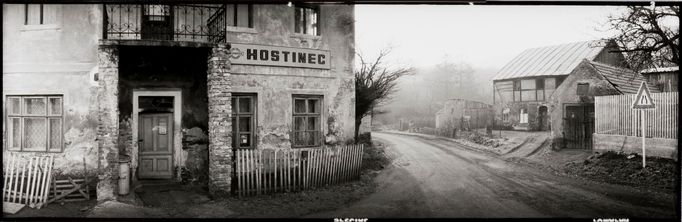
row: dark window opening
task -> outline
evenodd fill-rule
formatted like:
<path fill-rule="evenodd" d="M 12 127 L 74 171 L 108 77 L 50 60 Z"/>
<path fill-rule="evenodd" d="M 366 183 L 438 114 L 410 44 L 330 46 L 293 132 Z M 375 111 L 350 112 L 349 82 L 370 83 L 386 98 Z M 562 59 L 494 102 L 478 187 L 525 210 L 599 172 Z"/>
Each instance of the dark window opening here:
<path fill-rule="evenodd" d="M 584 96 L 588 94 L 589 87 L 589 83 L 578 83 L 577 88 L 577 95 L 582 96 Z"/>
<path fill-rule="evenodd" d="M 42 4 L 25 4 L 25 25 L 40 25 L 45 24 L 44 17 L 44 5 Z"/>
<path fill-rule="evenodd" d="M 295 8 L 295 32 L 298 33 L 312 35 L 319 35 L 319 8 L 312 6 L 306 6 L 297 5 Z"/>
<path fill-rule="evenodd" d="M 227 25 L 235 27 L 244 27 L 253 28 L 253 4 L 227 4 L 226 7 L 228 15 L 227 18 Z"/>
<path fill-rule="evenodd" d="M 256 113 L 255 105 L 256 103 L 256 96 L 252 94 L 234 94 L 231 101 L 232 107 L 232 115 L 233 139 L 232 137 L 233 146 L 237 149 L 247 149 L 256 148 L 254 143 L 255 139 Z"/>
<path fill-rule="evenodd" d="M 322 96 L 298 95 L 293 95 L 293 114 L 292 147 L 311 147 L 320 146 L 322 137 L 321 130 L 321 118 Z"/>

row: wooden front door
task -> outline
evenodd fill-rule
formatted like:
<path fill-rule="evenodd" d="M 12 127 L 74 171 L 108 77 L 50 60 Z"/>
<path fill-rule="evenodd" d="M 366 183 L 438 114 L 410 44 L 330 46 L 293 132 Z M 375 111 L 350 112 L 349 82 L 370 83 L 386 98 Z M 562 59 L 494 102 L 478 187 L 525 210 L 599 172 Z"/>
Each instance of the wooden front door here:
<path fill-rule="evenodd" d="M 154 114 L 139 114 L 138 125 L 138 144 L 139 150 L 138 161 L 138 177 L 141 179 L 149 178 L 164 179 L 168 179 L 172 178 L 173 154 L 173 113 L 156 113 Z"/>
<path fill-rule="evenodd" d="M 592 149 L 592 135 L 594 131 L 594 105 L 588 106 L 565 106 L 565 115 L 564 120 L 565 126 L 564 131 L 565 147 L 571 149 Z"/>

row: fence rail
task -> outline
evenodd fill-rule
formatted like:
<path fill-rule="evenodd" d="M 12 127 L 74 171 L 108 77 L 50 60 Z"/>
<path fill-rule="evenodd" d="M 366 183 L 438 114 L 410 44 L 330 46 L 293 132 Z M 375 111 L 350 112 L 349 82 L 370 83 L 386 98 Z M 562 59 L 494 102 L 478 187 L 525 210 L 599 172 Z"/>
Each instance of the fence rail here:
<path fill-rule="evenodd" d="M 603 96 L 595 97 L 595 133 L 604 134 L 635 136 L 641 137 L 641 118 L 638 110 L 631 109 L 631 105 L 634 100 L 636 95 L 632 94 L 625 95 Z M 656 110 L 651 110 L 644 112 L 647 124 L 646 133 L 646 137 L 677 139 L 678 108 L 679 100 L 678 92 L 667 92 L 663 93 L 652 93 L 651 95 L 656 106 Z"/>
<path fill-rule="evenodd" d="M 269 193 L 295 191 L 345 182 L 359 178 L 362 161 L 363 145 L 350 145 L 343 147 L 304 149 L 276 149 L 236 150 L 236 179 L 237 189 L 236 193 L 240 196 L 256 195 Z"/>

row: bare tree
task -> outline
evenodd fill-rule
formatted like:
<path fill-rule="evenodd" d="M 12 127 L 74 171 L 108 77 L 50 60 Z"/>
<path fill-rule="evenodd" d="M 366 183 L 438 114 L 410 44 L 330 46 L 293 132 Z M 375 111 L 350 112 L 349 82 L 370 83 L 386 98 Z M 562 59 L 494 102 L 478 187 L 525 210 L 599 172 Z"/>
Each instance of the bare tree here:
<path fill-rule="evenodd" d="M 371 114 L 371 112 L 375 107 L 389 99 L 391 94 L 395 92 L 397 81 L 400 77 L 414 73 L 414 69 L 410 67 L 402 67 L 390 69 L 383 64 L 383 60 L 390 52 L 390 48 L 381 50 L 377 58 L 372 61 L 367 62 L 362 55 L 358 54 L 360 61 L 360 68 L 355 71 L 356 82 L 355 85 L 356 98 L 355 113 L 355 141 L 358 141 L 359 129 L 362 119 L 366 116 Z"/>
<path fill-rule="evenodd" d="M 680 6 L 660 6 L 656 7 L 642 6 L 628 6 L 625 13 L 618 15 L 612 15 L 608 17 L 608 25 L 611 30 L 615 30 L 618 34 L 613 38 L 620 46 L 619 52 L 625 52 L 630 68 L 640 71 L 644 69 L 674 65 L 679 65 L 679 30 Z"/>

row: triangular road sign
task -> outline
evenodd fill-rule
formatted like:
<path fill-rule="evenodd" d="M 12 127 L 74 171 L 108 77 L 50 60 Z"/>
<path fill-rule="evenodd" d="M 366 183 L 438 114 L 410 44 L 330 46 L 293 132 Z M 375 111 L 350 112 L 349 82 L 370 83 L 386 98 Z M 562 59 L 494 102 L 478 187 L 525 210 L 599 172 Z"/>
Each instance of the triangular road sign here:
<path fill-rule="evenodd" d="M 632 105 L 632 109 L 653 109 L 655 108 L 655 104 L 652 98 L 648 87 L 645 81 L 642 81 L 642 82 L 636 95 L 635 100 Z"/>

